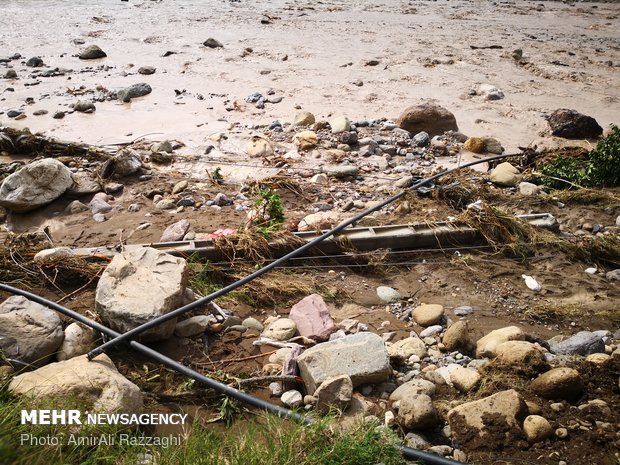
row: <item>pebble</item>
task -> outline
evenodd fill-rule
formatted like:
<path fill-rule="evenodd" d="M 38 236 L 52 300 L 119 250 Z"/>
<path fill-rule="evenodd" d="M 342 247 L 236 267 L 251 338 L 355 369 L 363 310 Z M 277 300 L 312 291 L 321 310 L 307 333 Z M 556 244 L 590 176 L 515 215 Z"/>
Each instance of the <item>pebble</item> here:
<path fill-rule="evenodd" d="M 156 68 L 152 66 L 143 66 L 138 69 L 138 73 L 144 75 L 151 75 L 155 73 L 156 72 Z"/>
<path fill-rule="evenodd" d="M 289 407 L 293 408 L 300 407 L 303 403 L 303 396 L 299 391 L 295 390 L 290 390 L 283 393 L 281 397 L 282 402 Z"/>

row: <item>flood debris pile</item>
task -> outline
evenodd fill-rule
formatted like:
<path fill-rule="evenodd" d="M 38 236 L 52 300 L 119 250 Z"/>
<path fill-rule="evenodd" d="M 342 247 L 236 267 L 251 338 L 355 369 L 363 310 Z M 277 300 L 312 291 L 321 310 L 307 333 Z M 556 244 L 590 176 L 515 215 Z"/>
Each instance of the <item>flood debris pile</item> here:
<path fill-rule="evenodd" d="M 364 224 L 442 222 L 470 227 L 482 238 L 480 244 L 427 251 L 421 260 L 384 263 L 401 255 L 409 260 L 416 252 L 394 248 L 365 258 L 341 240 L 341 255 L 311 257 L 300 269 L 261 276 L 245 287 L 140 334 L 139 341 L 174 347 L 175 357 L 238 388 L 267 392 L 273 402 L 319 417 L 330 413 L 345 428 L 370 418 L 399 433 L 406 445 L 465 462 L 502 449 L 528 458 L 531 453 L 561 456 L 573 454 L 577 444 L 596 444 L 598 456 L 610 456 L 618 448 L 620 357 L 617 307 L 617 287 L 620 256 L 618 193 L 611 189 L 553 191 L 545 179 L 561 154 L 525 149 L 506 160 L 488 164 L 483 171 L 462 170 L 401 197 L 396 203 L 364 219 Z M 279 124 L 247 137 L 245 160 L 255 169 L 269 169 L 269 175 L 231 182 L 234 172 L 222 170 L 227 157 L 226 140 L 236 137 L 233 131 L 210 138 L 218 145 L 196 159 L 216 163 L 199 176 L 176 176 L 167 169 L 183 162 L 182 143 L 137 141 L 92 158 L 46 150 L 59 144 L 27 133 L 3 132 L 2 147 L 8 155 L 18 152 L 20 135 L 36 147 L 32 161 L 2 163 L 0 194 L 7 245 L 1 259 L 6 282 L 51 287 L 63 293 L 63 299 L 120 333 L 126 332 L 214 292 L 273 260 L 275 248 L 289 250 L 306 243 L 290 232 L 331 228 L 355 211 L 368 209 L 427 175 L 467 156 L 502 154 L 501 143 L 493 138 L 462 135 L 450 111 L 426 102 L 407 108 L 397 120 L 353 121 L 342 115 L 323 121 L 306 111 L 295 115 L 293 124 Z M 151 368 L 138 366 L 115 351 L 88 362 L 85 354 L 100 343 L 100 335 L 80 324 L 65 322 L 54 311 L 21 297 L 9 297 L 0 304 L 0 348 L 10 393 L 42 399 L 67 392 L 78 397 L 87 396 L 92 407 L 130 413 L 143 410 L 143 397 L 150 389 L 157 395 L 179 394 L 180 388 L 146 376 Z M 155 244 L 206 240 L 221 252 L 222 262 L 206 262 L 197 255 L 170 253 Z M 575 295 L 554 266 L 581 271 L 573 283 L 585 286 L 599 318 L 591 322 L 581 307 L 570 307 Z M 592 164 L 602 152 L 617 164 L 617 128 L 613 128 L 588 155 Z M 43 211 L 39 231 L 19 234 L 15 225 Z M 43 225 L 57 216 L 65 220 L 64 234 Z M 102 247 L 84 257 L 71 246 L 78 243 Z M 117 235 L 97 224 L 124 225 Z M 595 204 L 598 221 L 585 214 Z M 523 214 L 546 213 L 526 222 Z M 138 239 L 152 247 L 131 247 Z"/>

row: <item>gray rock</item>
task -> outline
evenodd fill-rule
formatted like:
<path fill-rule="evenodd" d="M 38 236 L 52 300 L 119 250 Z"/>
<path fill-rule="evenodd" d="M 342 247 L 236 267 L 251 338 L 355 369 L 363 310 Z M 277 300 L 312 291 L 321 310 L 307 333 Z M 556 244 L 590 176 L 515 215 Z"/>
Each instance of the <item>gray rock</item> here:
<path fill-rule="evenodd" d="M 222 48 L 223 46 L 223 44 L 213 38 L 209 38 L 202 44 L 206 47 L 211 48 Z"/>
<path fill-rule="evenodd" d="M 429 145 L 430 143 L 430 137 L 428 133 L 423 131 L 416 133 L 412 140 L 412 145 L 416 147 L 425 147 Z"/>
<path fill-rule="evenodd" d="M 346 374 L 328 378 L 318 387 L 314 394 L 316 398 L 316 407 L 318 411 L 326 413 L 335 408 L 341 411 L 345 410 L 352 397 L 353 384 L 350 377 Z"/>
<path fill-rule="evenodd" d="M 606 275 L 606 279 L 609 281 L 620 281 L 620 268 L 607 272 Z"/>
<path fill-rule="evenodd" d="M 290 390 L 283 393 L 281 397 L 281 401 L 287 406 L 291 408 L 295 408 L 299 407 L 303 405 L 303 395 L 298 391 L 294 390 Z"/>
<path fill-rule="evenodd" d="M 526 182 L 520 182 L 518 186 L 520 194 L 527 196 L 533 196 L 539 194 L 542 190 L 542 188 L 532 183 Z"/>
<path fill-rule="evenodd" d="M 101 186 L 95 178 L 89 173 L 82 171 L 80 172 L 72 173 L 73 185 L 66 191 L 66 195 L 75 197 L 80 196 L 94 194 L 101 191 Z"/>
<path fill-rule="evenodd" d="M 152 89 L 150 85 L 146 83 L 138 83 L 116 92 L 117 99 L 124 102 L 128 102 L 129 100 L 147 95 L 151 93 Z"/>
<path fill-rule="evenodd" d="M 96 310 L 105 322 L 118 332 L 125 332 L 137 326 L 169 312 L 181 306 L 188 278 L 188 268 L 185 260 L 151 248 L 145 248 L 128 250 L 114 257 L 103 273 L 98 283 L 96 293 Z M 172 319 L 142 334 L 139 339 L 146 341 L 166 339 L 172 335 L 176 324 L 176 319 Z"/>
<path fill-rule="evenodd" d="M 114 208 L 107 202 L 108 198 L 108 195 L 102 192 L 94 195 L 92 199 L 88 205 L 91 210 L 92 214 L 105 213 L 110 211 Z"/>
<path fill-rule="evenodd" d="M 262 324 L 259 321 L 252 317 L 249 317 L 244 320 L 243 319 L 242 325 L 247 328 L 250 329 L 255 329 L 262 332 L 264 328 Z"/>
<path fill-rule="evenodd" d="M 483 84 L 479 86 L 477 93 L 483 97 L 487 100 L 499 100 L 504 98 L 504 94 L 500 89 L 495 86 L 488 84 Z"/>
<path fill-rule="evenodd" d="M 175 336 L 189 338 L 203 334 L 208 328 L 210 323 L 215 321 L 211 315 L 198 315 L 179 322 L 175 326 L 174 332 Z"/>
<path fill-rule="evenodd" d="M 425 343 L 417 337 L 408 337 L 388 346 L 389 357 L 398 359 L 407 360 L 413 355 L 417 356 L 420 359 L 427 355 L 427 351 Z"/>
<path fill-rule="evenodd" d="M 94 330 L 75 322 L 68 325 L 64 331 L 64 339 L 60 347 L 56 356 L 58 361 L 68 360 L 69 359 L 86 354 L 93 348 L 96 340 L 96 334 Z"/>
<path fill-rule="evenodd" d="M 52 118 L 55 119 L 63 119 L 66 115 L 67 114 L 63 111 L 57 111 L 53 114 Z"/>
<path fill-rule="evenodd" d="M 13 69 L 9 69 L 4 73 L 3 78 L 6 79 L 16 79 L 18 76 L 15 70 Z"/>
<path fill-rule="evenodd" d="M 186 219 L 183 219 L 167 227 L 166 229 L 160 238 L 159 242 L 171 242 L 178 241 L 182 240 L 185 235 L 189 229 L 190 225 L 190 221 Z"/>
<path fill-rule="evenodd" d="M 137 173 L 142 167 L 142 161 L 139 153 L 132 149 L 124 148 L 117 153 L 112 159 L 113 167 L 113 172 L 115 176 L 122 177 L 130 176 Z"/>
<path fill-rule="evenodd" d="M 161 210 L 171 210 L 176 208 L 176 204 L 174 200 L 175 199 L 162 199 L 156 203 L 156 208 L 160 209 Z"/>
<path fill-rule="evenodd" d="M 96 111 L 96 108 L 93 102 L 83 100 L 79 100 L 78 102 L 74 104 L 74 110 L 78 112 L 85 113 L 92 113 Z"/>
<path fill-rule="evenodd" d="M 102 213 L 96 213 L 92 217 L 94 221 L 99 223 L 107 221 L 108 218 Z"/>
<path fill-rule="evenodd" d="M 71 172 L 68 168 L 56 159 L 46 158 L 31 163 L 5 178 L 0 188 L 0 205 L 16 212 L 26 212 L 50 203 L 62 195 L 73 183 Z"/>
<path fill-rule="evenodd" d="M 223 193 L 219 193 L 214 197 L 213 202 L 213 204 L 218 206 L 222 206 L 231 205 L 233 202 Z"/>
<path fill-rule="evenodd" d="M 84 212 L 89 210 L 89 207 L 78 200 L 74 200 L 65 208 L 65 212 L 73 214 Z"/>
<path fill-rule="evenodd" d="M 50 401 L 61 399 L 79 399 L 81 407 L 91 411 L 136 414 L 141 413 L 143 405 L 143 400 L 140 388 L 120 374 L 110 359 L 106 354 L 101 354 L 91 361 L 84 355 L 68 360 L 50 364 L 31 372 L 16 376 L 10 383 L 8 388 L 13 394 L 30 396 L 43 405 L 50 405 Z"/>
<path fill-rule="evenodd" d="M 26 65 L 26 66 L 31 67 L 41 67 L 45 66 L 43 61 L 40 57 L 36 56 L 27 60 Z"/>
<path fill-rule="evenodd" d="M 412 448 L 419 450 L 426 450 L 432 446 L 426 439 L 419 435 L 410 431 L 404 438 L 406 446 Z"/>
<path fill-rule="evenodd" d="M 584 356 L 595 353 L 605 353 L 605 344 L 601 335 L 595 332 L 581 331 L 565 340 L 558 343 L 550 342 L 551 351 L 556 354 L 569 355 L 580 355 Z"/>
<path fill-rule="evenodd" d="M 95 45 L 90 45 L 83 50 L 79 55 L 79 59 L 86 60 L 97 59 L 107 57 L 107 55 L 99 46 Z"/>
<path fill-rule="evenodd" d="M 404 176 L 396 181 L 394 184 L 395 187 L 401 189 L 407 188 L 413 185 L 415 177 L 411 176 Z"/>
<path fill-rule="evenodd" d="M 339 178 L 341 177 L 354 176 L 358 174 L 358 167 L 354 165 L 333 165 L 331 166 L 327 166 L 323 168 L 325 172 L 328 176 Z"/>
<path fill-rule="evenodd" d="M 379 286 L 376 290 L 377 295 L 383 302 L 390 303 L 396 302 L 400 301 L 402 297 L 398 291 L 390 287 L 386 286 Z"/>
<path fill-rule="evenodd" d="M 420 379 L 414 379 L 407 382 L 396 388 L 390 395 L 389 400 L 393 402 L 399 401 L 406 397 L 410 397 L 419 394 L 424 394 L 432 397 L 436 391 L 436 385 L 428 380 Z"/>
<path fill-rule="evenodd" d="M 422 338 L 432 336 L 438 334 L 442 332 L 444 328 L 442 325 L 433 325 L 424 329 L 419 335 Z"/>
<path fill-rule="evenodd" d="M 0 305 L 0 350 L 5 357 L 37 366 L 44 365 L 58 349 L 62 343 L 64 335 L 61 320 L 55 312 L 37 303 L 31 301 L 21 296 L 11 296 Z"/>
<path fill-rule="evenodd" d="M 142 75 L 151 75 L 155 73 L 156 72 L 156 68 L 152 66 L 143 66 L 138 69 L 138 73 Z"/>
<path fill-rule="evenodd" d="M 466 316 L 470 314 L 474 311 L 472 307 L 468 306 L 460 306 L 454 309 L 454 315 L 460 317 Z"/>
<path fill-rule="evenodd" d="M 388 355 L 382 338 L 376 334 L 364 332 L 346 336 L 337 340 L 318 344 L 308 349 L 297 359 L 298 365 L 308 393 L 312 394 L 321 383 L 331 377 L 345 374 L 349 376 L 354 386 L 383 381 L 387 379 L 391 372 Z"/>

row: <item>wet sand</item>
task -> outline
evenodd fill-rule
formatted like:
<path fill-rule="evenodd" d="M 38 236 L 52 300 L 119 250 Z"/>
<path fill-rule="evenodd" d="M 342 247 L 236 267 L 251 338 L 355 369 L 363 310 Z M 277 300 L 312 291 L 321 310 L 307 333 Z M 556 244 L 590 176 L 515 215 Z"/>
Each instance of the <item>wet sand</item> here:
<path fill-rule="evenodd" d="M 12 0 L 4 0 L 0 20 L 0 58 L 18 52 L 24 57 L 11 63 L 20 79 L 0 81 L 0 111 L 24 108 L 27 118 L 17 121 L 0 114 L 0 124 L 40 131 L 57 138 L 100 144 L 123 142 L 148 133 L 152 139 L 176 138 L 197 149 L 204 145 L 207 136 L 233 123 L 256 125 L 269 124 L 274 120 L 291 121 L 297 106 L 323 119 L 332 114 L 345 114 L 352 119 L 396 118 L 403 108 L 422 99 L 433 99 L 455 113 L 461 131 L 470 136 L 495 136 L 509 151 L 528 144 L 552 146 L 566 141 L 549 137 L 544 114 L 559 108 L 571 108 L 594 117 L 604 127 L 620 121 L 620 31 L 618 27 L 619 3 L 502 2 L 462 1 L 329 1 L 325 2 L 293 1 L 116 1 Z M 98 92 L 73 97 L 70 92 L 81 87 L 116 90 L 138 82 L 148 82 L 154 89 L 150 95 L 125 103 L 114 101 L 97 102 L 95 114 L 73 113 L 58 121 L 51 115 L 80 99 L 97 98 Z M 65 76 L 38 78 L 39 85 L 25 87 L 34 68 L 25 67 L 25 59 L 39 55 L 48 66 L 73 69 Z M 260 110 L 243 100 L 254 92 L 266 93 L 271 88 L 284 100 Z M 492 102 L 468 93 L 482 84 L 493 84 L 504 92 L 506 98 Z M 89 44 L 98 44 L 109 56 L 98 60 L 80 61 L 75 55 Z M 210 49 L 201 45 L 210 36 L 224 44 L 224 48 Z M 138 67 L 148 65 L 158 68 L 150 77 L 137 74 Z M 518 48 L 524 50 L 522 63 L 516 63 L 511 53 Z M 32 116 L 34 110 L 49 110 L 45 116 Z M 365 65 L 370 59 L 380 62 L 375 66 Z M 35 100 L 30 106 L 24 102 L 29 96 Z M 237 111 L 226 111 L 237 101 Z M 161 56 L 167 51 L 178 52 L 167 57 Z M 84 45 L 75 44 L 74 39 L 83 39 Z"/>

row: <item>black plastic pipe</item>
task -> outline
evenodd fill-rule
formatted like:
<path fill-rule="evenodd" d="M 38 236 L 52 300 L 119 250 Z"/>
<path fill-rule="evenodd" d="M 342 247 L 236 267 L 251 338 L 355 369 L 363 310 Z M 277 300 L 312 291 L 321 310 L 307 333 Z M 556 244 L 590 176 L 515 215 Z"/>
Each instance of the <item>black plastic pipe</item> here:
<path fill-rule="evenodd" d="M 309 242 L 247 276 L 231 284 L 193 302 L 138 326 L 112 339 L 89 352 L 87 357 L 91 359 L 108 349 L 124 341 L 130 340 L 141 333 L 208 303 L 217 298 L 223 296 L 268 272 L 292 258 L 299 255 L 328 238 L 336 234 L 374 212 L 406 195 L 407 191 L 418 188 L 448 174 L 464 168 L 487 162 L 520 155 L 521 154 L 504 154 L 471 162 L 449 170 L 444 171 L 416 183 L 409 188 L 371 208 L 364 211 L 331 229 Z"/>
<path fill-rule="evenodd" d="M 158 362 L 166 365 L 178 373 L 185 375 L 217 391 L 235 399 L 243 403 L 276 415 L 282 418 L 290 419 L 305 425 L 311 424 L 314 420 L 304 415 L 265 401 L 207 377 L 177 362 L 154 350 L 135 341 L 128 342 L 132 348 Z M 118 337 L 119 333 L 76 312 L 49 300 L 32 293 L 1 283 L 0 290 L 16 295 L 20 295 L 32 301 L 52 309 L 110 337 Z M 451 460 L 441 456 L 410 448 L 397 443 L 396 447 L 402 452 L 404 458 L 408 460 L 420 460 L 430 465 L 467 465 L 462 462 Z"/>

